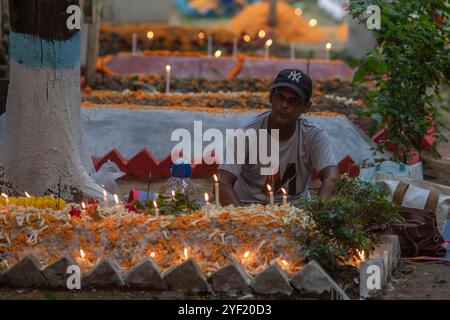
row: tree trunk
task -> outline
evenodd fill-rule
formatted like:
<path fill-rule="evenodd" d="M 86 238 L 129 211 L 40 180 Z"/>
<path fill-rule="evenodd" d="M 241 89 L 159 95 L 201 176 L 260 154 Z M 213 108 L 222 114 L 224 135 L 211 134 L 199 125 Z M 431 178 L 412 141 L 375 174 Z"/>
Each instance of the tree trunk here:
<path fill-rule="evenodd" d="M 89 175 L 94 169 L 81 126 L 80 89 L 80 30 L 69 30 L 65 24 L 70 15 L 66 13 L 68 5 L 78 5 L 78 0 L 10 0 L 10 82 L 5 119 L 0 146 L 0 164 L 7 181 L 9 192 L 23 194 L 24 190 L 36 195 L 51 193 L 57 193 L 57 186 L 61 176 L 62 197 L 71 200 L 77 200 L 82 196 L 100 199 L 102 190 Z"/>
<path fill-rule="evenodd" d="M 277 0 L 269 0 L 269 10 L 268 25 L 271 27 L 275 27 L 277 23 L 277 12 L 276 8 Z"/>
<path fill-rule="evenodd" d="M 99 33 L 101 20 L 102 0 L 89 0 L 84 4 L 88 7 L 86 9 L 90 11 L 90 15 L 91 19 L 89 19 L 88 42 L 87 52 L 86 69 L 86 80 L 87 84 L 91 85 L 95 79 L 96 71 L 96 64 L 99 53 Z"/>

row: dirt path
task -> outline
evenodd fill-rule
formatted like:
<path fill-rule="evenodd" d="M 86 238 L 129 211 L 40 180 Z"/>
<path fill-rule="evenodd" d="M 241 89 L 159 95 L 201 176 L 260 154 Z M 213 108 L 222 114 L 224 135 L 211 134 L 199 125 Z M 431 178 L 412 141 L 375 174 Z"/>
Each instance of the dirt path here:
<path fill-rule="evenodd" d="M 400 268 L 400 272 L 392 280 L 386 293 L 382 298 L 384 300 L 450 300 L 450 264 L 438 263 L 412 262 L 403 262 Z"/>

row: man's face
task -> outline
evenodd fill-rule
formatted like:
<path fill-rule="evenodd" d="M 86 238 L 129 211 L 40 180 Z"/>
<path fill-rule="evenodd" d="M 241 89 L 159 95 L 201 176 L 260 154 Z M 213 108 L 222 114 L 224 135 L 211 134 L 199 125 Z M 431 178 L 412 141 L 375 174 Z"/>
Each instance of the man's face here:
<path fill-rule="evenodd" d="M 271 92 L 270 100 L 272 104 L 272 113 L 271 118 L 277 126 L 281 127 L 293 125 L 297 120 L 301 114 L 308 112 L 311 106 L 311 102 L 306 102 L 302 101 L 298 95 L 291 89 L 286 87 L 282 87 L 276 88 Z"/>

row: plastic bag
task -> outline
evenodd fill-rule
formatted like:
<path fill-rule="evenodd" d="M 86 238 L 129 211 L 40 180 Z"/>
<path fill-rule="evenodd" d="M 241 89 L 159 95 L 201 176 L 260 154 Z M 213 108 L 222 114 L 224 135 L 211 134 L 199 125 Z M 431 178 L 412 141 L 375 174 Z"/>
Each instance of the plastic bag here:
<path fill-rule="evenodd" d="M 407 165 L 402 163 L 398 163 L 391 161 L 385 161 L 380 163 L 373 167 L 365 168 L 360 169 L 359 179 L 370 182 L 375 184 L 375 174 L 380 172 L 382 173 L 395 174 L 393 175 L 408 177 L 417 180 L 423 180 L 423 171 L 421 162 L 413 165 Z"/>
<path fill-rule="evenodd" d="M 91 177 L 108 192 L 112 194 L 116 194 L 121 197 L 122 192 L 116 180 L 126 175 L 121 171 L 115 163 L 109 160 Z"/>

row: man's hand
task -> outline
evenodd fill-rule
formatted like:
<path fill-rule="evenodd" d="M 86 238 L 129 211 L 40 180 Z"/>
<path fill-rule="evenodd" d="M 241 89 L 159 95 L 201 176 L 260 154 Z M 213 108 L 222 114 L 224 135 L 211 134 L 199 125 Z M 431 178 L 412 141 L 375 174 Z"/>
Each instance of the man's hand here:
<path fill-rule="evenodd" d="M 339 177 L 339 172 L 337 166 L 330 166 L 320 171 L 319 175 L 322 183 L 319 192 L 319 196 L 323 197 L 327 197 L 328 196 L 333 192 L 334 186 L 333 179 Z"/>
<path fill-rule="evenodd" d="M 221 205 L 226 206 L 232 204 L 236 207 L 241 206 L 240 200 L 234 190 L 234 185 L 237 179 L 234 175 L 227 171 L 223 170 L 219 170 L 219 187 L 220 201 Z"/>

